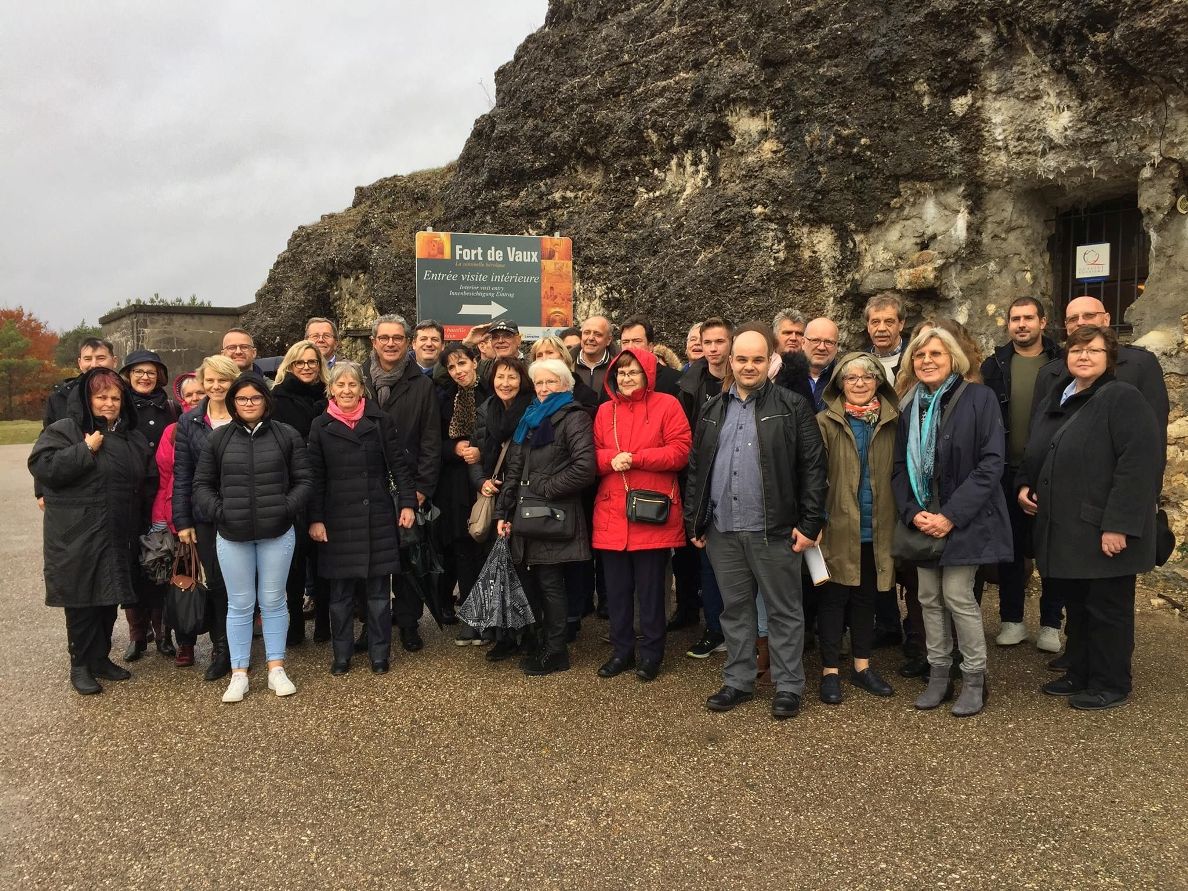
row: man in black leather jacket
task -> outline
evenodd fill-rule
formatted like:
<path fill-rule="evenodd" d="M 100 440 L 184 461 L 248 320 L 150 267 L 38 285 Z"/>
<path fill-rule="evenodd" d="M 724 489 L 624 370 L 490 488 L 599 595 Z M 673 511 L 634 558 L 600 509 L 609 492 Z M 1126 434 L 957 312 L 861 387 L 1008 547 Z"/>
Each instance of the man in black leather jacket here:
<path fill-rule="evenodd" d="M 797 715 L 805 683 L 802 661 L 804 630 L 801 579 L 801 554 L 814 545 L 823 527 L 827 464 L 824 447 L 811 405 L 801 396 L 769 382 L 767 372 L 774 345 L 769 328 L 751 324 L 736 331 L 731 350 L 730 372 L 722 394 L 709 401 L 698 420 L 689 465 L 684 511 L 688 536 L 697 547 L 706 547 L 723 595 L 722 629 L 728 646 L 723 687 L 706 701 L 709 709 L 724 712 L 753 697 L 756 674 L 756 590 L 763 590 L 768 613 L 770 664 L 776 691 L 771 712 L 777 720 Z"/>

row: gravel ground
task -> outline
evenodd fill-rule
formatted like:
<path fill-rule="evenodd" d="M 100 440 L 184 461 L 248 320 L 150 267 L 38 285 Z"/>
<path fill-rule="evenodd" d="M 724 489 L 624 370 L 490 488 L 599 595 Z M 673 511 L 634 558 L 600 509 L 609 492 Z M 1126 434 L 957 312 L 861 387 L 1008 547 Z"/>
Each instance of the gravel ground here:
<path fill-rule="evenodd" d="M 81 698 L 69 688 L 62 613 L 43 606 L 39 517 L 24 464 L 29 446 L 0 446 L 0 640 L 0 776 L 0 886 L 15 888 L 650 888 L 972 889 L 977 888 L 1188 888 L 1188 769 L 1185 757 L 1188 624 L 1140 596 L 1133 700 L 1126 708 L 1083 714 L 1039 693 L 1047 658 L 1028 643 L 1005 651 L 991 646 L 992 696 L 984 714 L 967 720 L 911 708 L 920 683 L 897 678 L 898 652 L 883 649 L 875 659 L 898 689 L 886 702 L 849 690 L 844 705 L 831 709 L 815 701 L 816 654 L 808 657 L 810 684 L 804 712 L 794 721 L 774 722 L 763 697 L 726 715 L 707 713 L 703 700 L 720 685 L 721 656 L 697 663 L 682 656 L 694 632 L 675 635 L 660 679 L 646 686 L 630 675 L 604 682 L 593 673 L 607 654 L 602 621 L 587 622 L 569 673 L 530 680 L 508 663 L 490 666 L 478 647 L 457 648 L 428 622 L 424 652 L 394 655 L 392 674 L 378 678 L 359 666 L 341 679 L 328 675 L 329 645 L 304 644 L 290 653 L 289 670 L 300 692 L 284 701 L 270 694 L 259 667 L 243 704 L 221 705 L 222 685 L 202 682 L 205 646 L 194 669 L 178 669 L 151 650 L 127 683 L 109 683 L 101 696 Z M 998 632 L 993 588 L 987 596 L 987 633 Z M 113 653 L 118 662 L 128 636 L 121 613 Z"/>

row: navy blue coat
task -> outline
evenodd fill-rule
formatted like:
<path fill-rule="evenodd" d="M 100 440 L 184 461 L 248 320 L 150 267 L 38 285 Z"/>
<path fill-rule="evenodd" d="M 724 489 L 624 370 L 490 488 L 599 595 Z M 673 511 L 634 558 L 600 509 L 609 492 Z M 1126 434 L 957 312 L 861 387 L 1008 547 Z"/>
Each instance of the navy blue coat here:
<path fill-rule="evenodd" d="M 941 513 L 955 525 L 946 542 L 940 566 L 982 565 L 1011 561 L 1013 557 L 1012 533 L 1001 481 L 1005 466 L 1006 442 L 1001 412 L 995 392 L 982 384 L 969 383 L 960 399 L 945 418 L 938 436 L 937 479 Z M 895 447 L 892 484 L 901 521 L 910 526 L 914 517 L 927 507 L 918 503 L 911 489 L 906 458 L 911 406 L 909 393 L 902 406 Z M 943 397 L 942 412 L 956 393 L 955 387 Z"/>
<path fill-rule="evenodd" d="M 178 530 L 193 528 L 197 522 L 210 523 L 213 518 L 204 515 L 193 501 L 193 479 L 198 460 L 212 432 L 206 421 L 208 398 L 204 397 L 197 406 L 185 412 L 178 421 L 175 433 L 175 451 L 172 506 L 174 527 Z"/>

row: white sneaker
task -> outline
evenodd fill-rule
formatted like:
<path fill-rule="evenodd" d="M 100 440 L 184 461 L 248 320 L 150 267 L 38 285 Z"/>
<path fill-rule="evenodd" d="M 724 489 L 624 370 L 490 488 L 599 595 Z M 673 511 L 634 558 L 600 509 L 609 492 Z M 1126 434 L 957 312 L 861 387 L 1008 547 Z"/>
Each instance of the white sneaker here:
<path fill-rule="evenodd" d="M 1052 653 L 1058 653 L 1061 649 L 1061 642 L 1059 629 L 1054 627 L 1046 626 L 1041 626 L 1036 641 L 1036 648 L 1042 651 Z"/>
<path fill-rule="evenodd" d="M 1026 641 L 1028 637 L 1025 624 L 1021 622 L 1003 622 L 999 633 L 996 639 L 996 644 L 1000 646 L 1011 646 Z"/>
<path fill-rule="evenodd" d="M 230 682 L 222 697 L 223 703 L 230 703 L 242 701 L 249 688 L 249 682 L 247 673 L 239 673 L 237 672 L 232 674 Z"/>
<path fill-rule="evenodd" d="M 268 687 L 275 692 L 277 696 L 287 696 L 296 693 L 296 687 L 288 677 L 283 667 L 278 666 L 269 670 L 268 675 Z"/>

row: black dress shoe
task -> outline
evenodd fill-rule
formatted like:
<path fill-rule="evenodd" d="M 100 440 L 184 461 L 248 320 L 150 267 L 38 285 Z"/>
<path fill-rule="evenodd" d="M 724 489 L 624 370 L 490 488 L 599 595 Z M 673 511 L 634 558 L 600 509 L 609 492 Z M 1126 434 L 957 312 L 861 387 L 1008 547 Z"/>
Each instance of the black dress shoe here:
<path fill-rule="evenodd" d="M 930 668 L 927 658 L 924 654 L 915 654 L 908 657 L 898 670 L 899 675 L 906 678 L 926 677 L 929 674 Z"/>
<path fill-rule="evenodd" d="M 655 680 L 660 671 L 660 662 L 648 660 L 646 661 L 641 661 L 635 671 L 636 676 L 643 682 L 649 682 Z"/>
<path fill-rule="evenodd" d="M 350 663 L 349 660 L 336 660 L 332 662 L 330 669 L 331 675 L 336 676 L 342 675 L 348 672 L 350 667 Z"/>
<path fill-rule="evenodd" d="M 372 662 L 371 669 L 374 674 L 385 674 L 389 672 L 390 668 L 389 660 L 383 659 Z"/>
<path fill-rule="evenodd" d="M 731 710 L 740 704 L 751 700 L 754 696 L 753 691 L 745 691 L 734 688 L 725 684 L 718 692 L 707 698 L 706 705 L 707 709 L 719 712 L 725 712 Z"/>
<path fill-rule="evenodd" d="M 159 654 L 168 658 L 174 658 L 178 652 L 172 641 L 172 636 L 170 632 L 166 631 L 163 635 L 157 637 L 156 644 L 156 648 Z"/>
<path fill-rule="evenodd" d="M 796 717 L 799 713 L 801 706 L 801 695 L 792 692 L 782 691 L 775 694 L 772 703 L 772 716 L 779 721 Z"/>
<path fill-rule="evenodd" d="M 1083 691 L 1069 696 L 1069 704 L 1072 708 L 1080 710 L 1101 710 L 1124 705 L 1128 702 L 1128 694 L 1111 691 Z"/>
<path fill-rule="evenodd" d="M 1086 685 L 1080 681 L 1072 678 L 1067 674 L 1059 678 L 1049 682 L 1041 686 L 1041 691 L 1045 694 L 1058 697 L 1065 696 L 1071 696 L 1082 692 L 1086 690 Z"/>
<path fill-rule="evenodd" d="M 505 637 L 496 641 L 490 650 L 486 653 L 485 657 L 486 661 L 493 662 L 502 661 L 511 657 L 519 650 L 519 643 L 513 638 L 509 637 Z"/>
<path fill-rule="evenodd" d="M 81 695 L 90 695 L 97 694 L 102 692 L 102 688 L 95 679 L 90 670 L 87 666 L 72 666 L 70 674 L 71 683 L 75 690 Z"/>
<path fill-rule="evenodd" d="M 630 658 L 622 658 L 617 656 L 613 656 L 600 667 L 597 672 L 598 676 L 604 678 L 612 678 L 628 670 L 634 666 L 634 659 Z"/>
<path fill-rule="evenodd" d="M 131 662 L 139 660 L 146 651 L 148 646 L 147 641 L 131 641 L 128 645 L 124 653 L 124 657 L 125 662 Z"/>
<path fill-rule="evenodd" d="M 840 683 L 840 675 L 836 673 L 822 675 L 819 690 L 819 700 L 823 703 L 833 705 L 840 704 L 843 700 L 843 696 Z"/>
<path fill-rule="evenodd" d="M 525 669 L 525 674 L 531 676 L 542 676 L 563 671 L 569 670 L 571 666 L 567 650 L 556 653 L 546 653 L 541 655 L 536 663 Z"/>
<path fill-rule="evenodd" d="M 418 630 L 415 626 L 410 628 L 400 628 L 400 637 L 401 643 L 404 649 L 409 652 L 415 652 L 421 650 L 424 646 L 424 642 L 419 634 Z"/>
<path fill-rule="evenodd" d="M 109 657 L 105 656 L 94 661 L 90 666 L 91 674 L 95 677 L 115 681 L 129 680 L 132 676 L 131 672 L 119 666 L 111 661 Z"/>
<path fill-rule="evenodd" d="M 851 684 L 875 696 L 882 697 L 891 697 L 894 693 L 892 686 L 888 683 L 870 667 L 862 671 L 852 671 L 850 678 Z"/>

